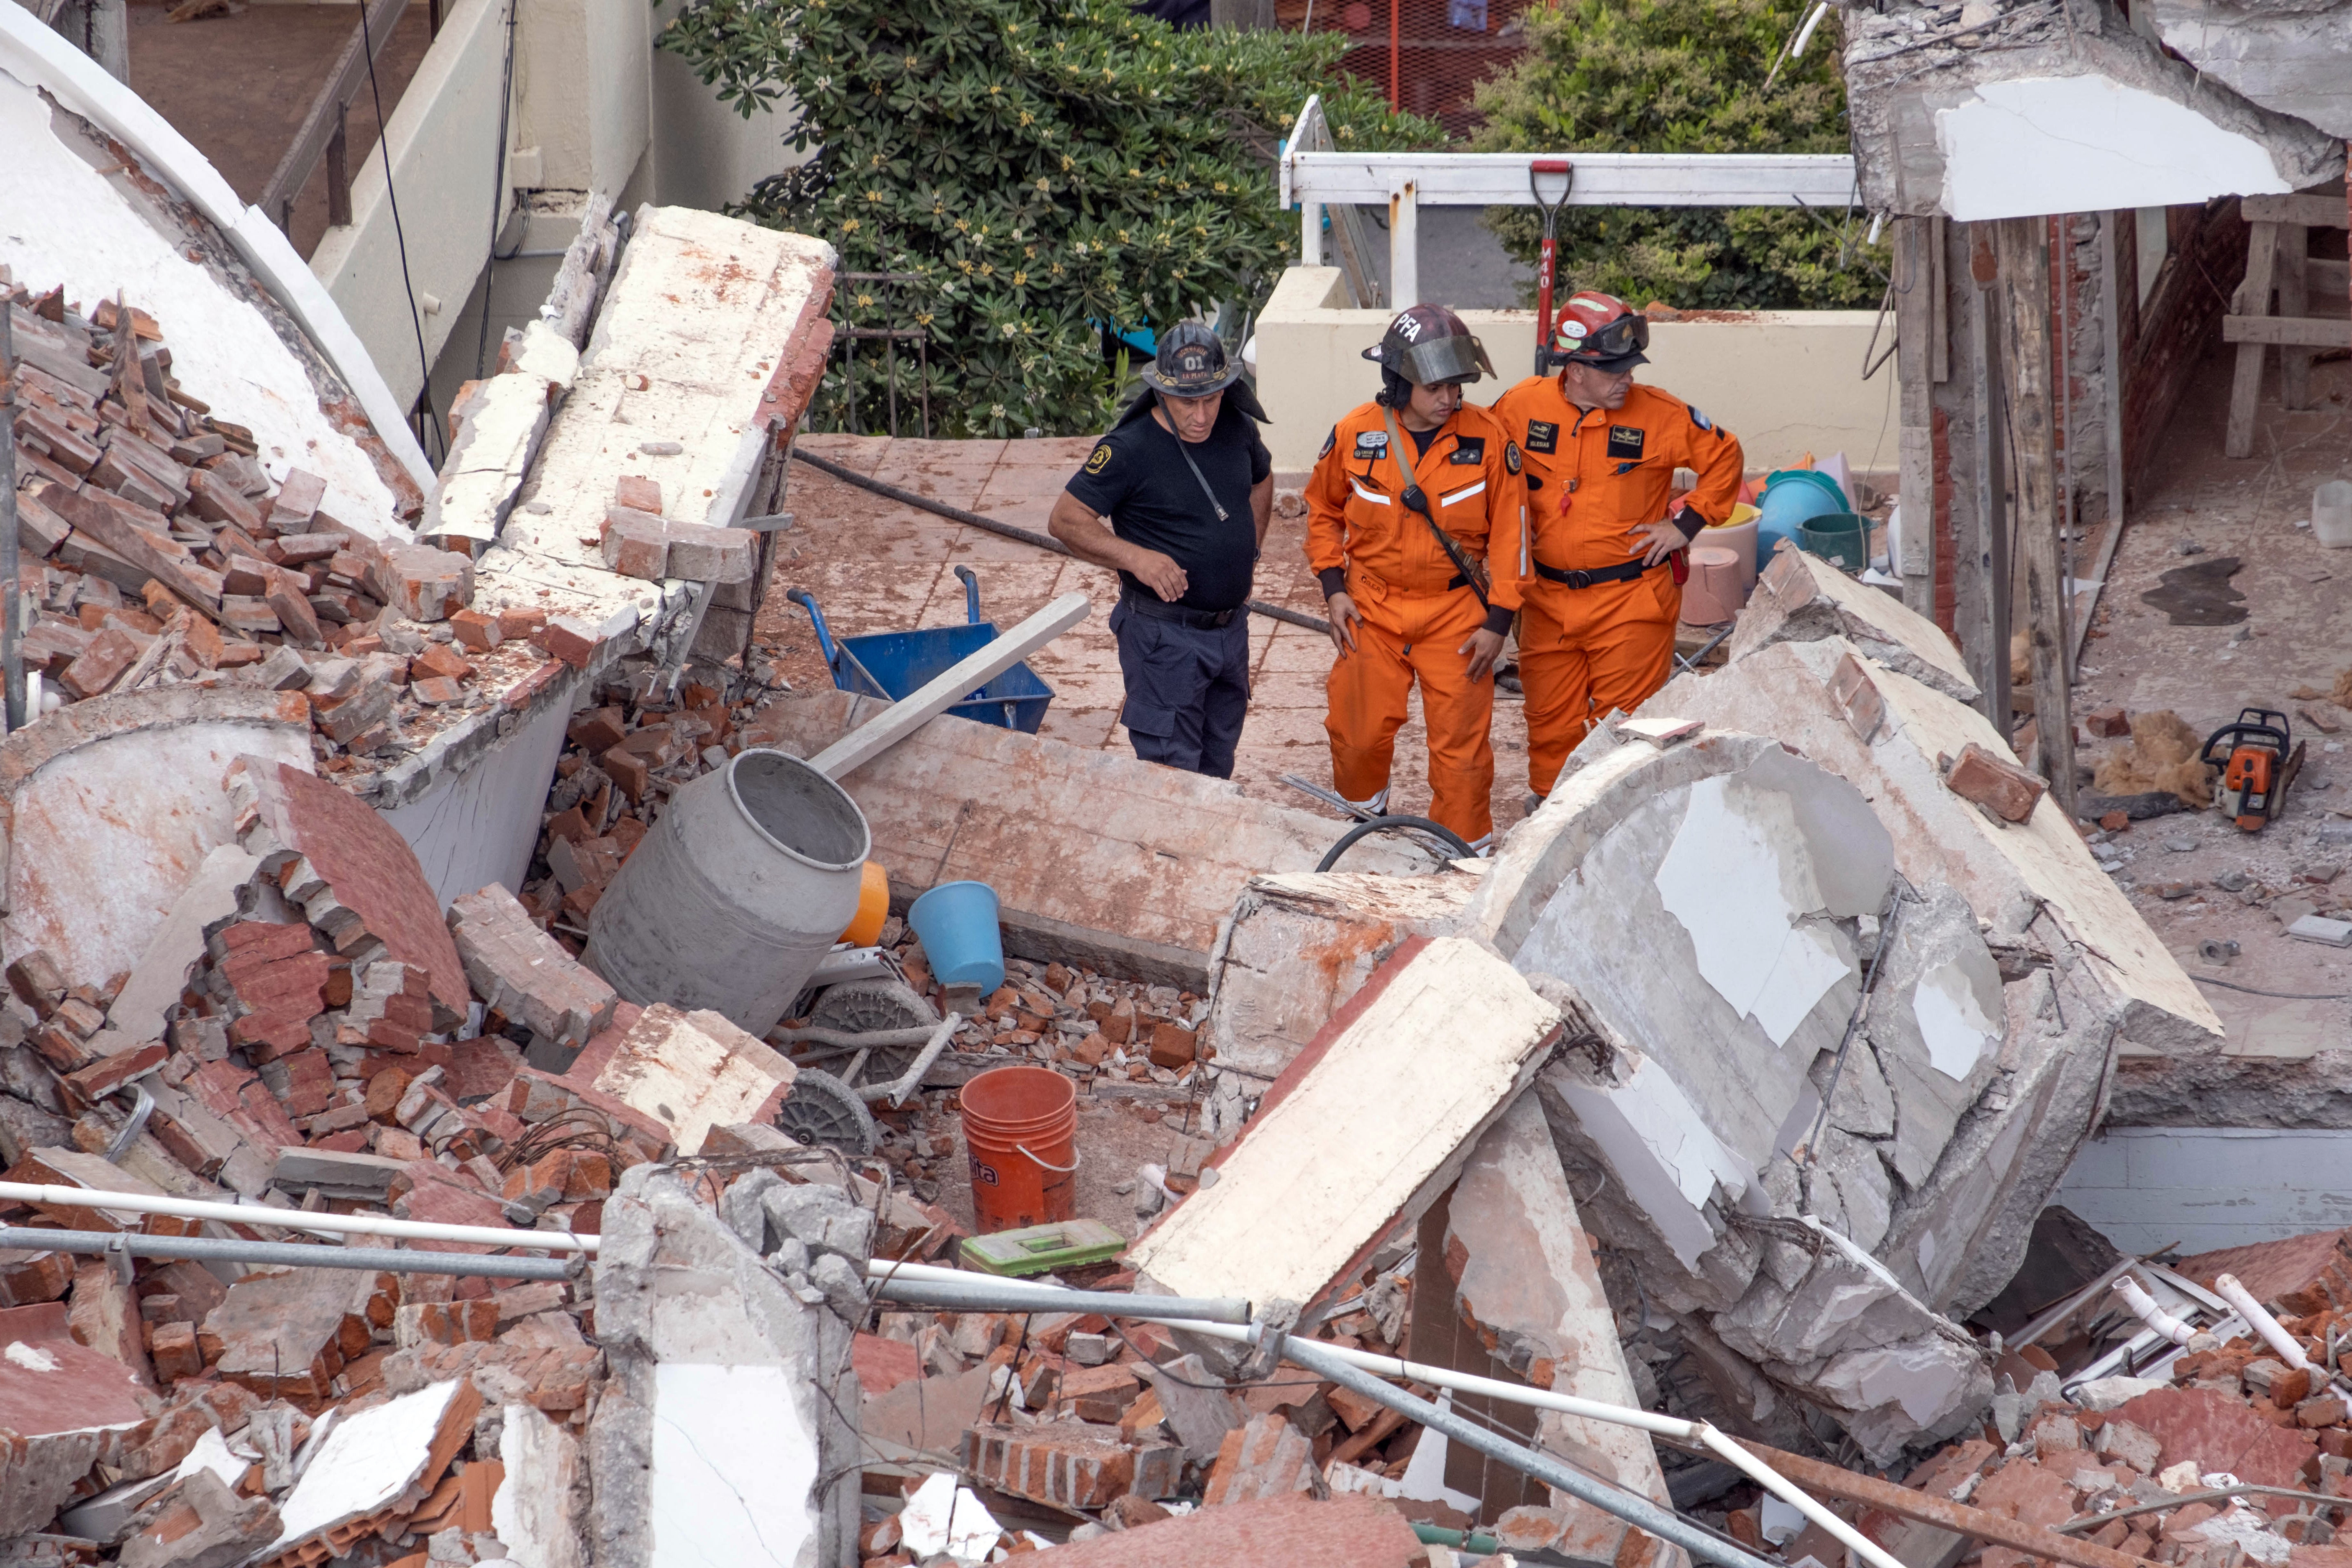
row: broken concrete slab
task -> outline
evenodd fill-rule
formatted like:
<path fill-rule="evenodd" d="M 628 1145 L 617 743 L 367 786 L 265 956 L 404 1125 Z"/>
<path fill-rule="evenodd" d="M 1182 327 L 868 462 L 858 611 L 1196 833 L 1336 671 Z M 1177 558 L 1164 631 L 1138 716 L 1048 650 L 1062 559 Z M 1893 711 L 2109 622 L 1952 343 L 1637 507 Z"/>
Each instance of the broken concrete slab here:
<path fill-rule="evenodd" d="M 2052 807 L 2014 829 L 1998 828 L 1943 786 L 1937 761 L 1977 743 L 1997 756 L 2013 756 L 1983 716 L 1892 670 L 1864 667 L 1886 710 L 1887 725 L 1874 741 L 1856 737 L 1824 695 L 1849 648 L 1835 638 L 1803 645 L 1770 647 L 1702 679 L 1681 677 L 1651 700 L 1658 709 L 1704 717 L 1713 727 L 1770 733 L 1867 794 L 1896 846 L 1896 867 L 1915 887 L 1952 886 L 1990 926 L 1994 944 L 2012 944 L 2042 909 L 2058 916 L 2072 937 L 2070 951 L 2129 1006 L 2123 1033 L 2135 1047 L 2166 1054 L 2195 1054 L 2221 1049 L 2224 1037 L 2219 1017 L 2108 875 L 2099 869 L 2079 833 Z"/>
<path fill-rule="evenodd" d="M 1410 1358 L 1621 1407 L 1642 1407 L 1612 1310 L 1539 1101 L 1523 1094 L 1477 1142 L 1453 1191 L 1422 1220 L 1420 1257 L 1437 1268 L 1416 1267 Z M 1623 1426 L 1456 1394 L 1455 1407 L 1519 1432 L 1546 1452 L 1575 1454 L 1580 1466 L 1662 1505 L 1671 1501 L 1654 1447 L 1647 1436 Z M 1549 1493 L 1456 1446 L 1449 1451 L 1445 1485 L 1483 1500 L 1486 1517 L 1496 1518 L 1525 1499 L 1558 1510 L 1548 1530 L 1548 1544 L 1571 1557 L 1615 1562 L 1628 1529 L 1622 1520 L 1561 1494 Z"/>
<path fill-rule="evenodd" d="M 642 1164 L 629 1172 L 604 1207 L 596 1270 L 597 1329 L 612 1373 L 588 1429 L 588 1457 L 595 1497 L 593 1561 L 618 1568 L 643 1568 L 684 1558 L 835 1562 L 855 1550 L 859 1446 L 856 1425 L 835 1413 L 856 1410 L 860 1399 L 850 1352 L 853 1326 L 824 1305 L 823 1292 L 794 1291 L 677 1176 Z"/>
<path fill-rule="evenodd" d="M 1496 1120 L 1539 1065 L 1560 1024 L 1559 1013 L 1489 950 L 1458 937 L 1405 942 L 1284 1072 L 1238 1140 L 1213 1158 L 1219 1178 L 1189 1196 L 1129 1251 L 1128 1263 L 1159 1289 L 1172 1294 L 1314 1302 L 1401 1221 L 1415 1217 L 1454 1177 L 1475 1137 Z M 1295 1222 L 1276 1233 L 1262 1224 L 1266 1204 L 1279 1202 Z M 1351 1129 L 1351 1136 L 1336 1148 L 1328 1133 L 1333 1126 Z"/>
<path fill-rule="evenodd" d="M 591 1501 L 588 1471 L 578 1440 L 568 1428 L 528 1404 L 507 1404 L 503 1408 L 498 1456 L 505 1470 L 491 1503 L 491 1528 L 515 1562 L 529 1568 L 584 1568 L 589 1562 L 586 1531 Z"/>
<path fill-rule="evenodd" d="M 891 898 L 900 907 L 937 882 L 976 877 L 997 890 L 1007 952 L 1202 990 L 1219 927 L 1249 879 L 1260 874 L 1311 870 L 1342 829 L 1327 816 L 1245 798 L 1232 784 L 985 724 L 936 721 L 848 776 L 844 784 L 870 825 L 874 861 L 895 868 Z M 745 728 L 745 742 L 811 757 L 881 710 L 877 700 L 829 690 L 767 703 Z M 1366 841 L 1349 854 L 1352 871 L 1402 873 L 1426 868 L 1428 857 L 1402 843 Z"/>
<path fill-rule="evenodd" d="M 335 1423 L 281 1506 L 281 1527 L 277 1538 L 251 1560 L 257 1568 L 310 1562 L 317 1545 L 338 1556 L 416 1507 L 436 1484 L 473 1430 L 481 1398 L 467 1380 L 450 1380 L 411 1393 Z"/>
<path fill-rule="evenodd" d="M 67 1308 L 53 1303 L 0 1310 L 0 1540 L 44 1529 L 111 1446 L 146 1420 L 151 1412 L 133 1376 L 120 1362 L 71 1339 Z"/>
<path fill-rule="evenodd" d="M 1967 705 L 1979 701 L 1980 694 L 1956 644 L 1938 626 L 1886 594 L 1863 584 L 1811 553 L 1790 547 L 1776 552 L 1758 580 L 1754 593 L 1739 616 L 1725 654 L 1728 663 L 1780 642 L 1811 642 L 1832 637 L 1843 637 L 1865 656 Z"/>
<path fill-rule="evenodd" d="M 11 956 L 41 948 L 55 956 L 66 984 L 105 988 L 135 968 L 209 853 L 236 840 L 235 808 L 223 780 L 238 756 L 256 753 L 297 770 L 311 766 L 309 710 L 299 695 L 188 686 L 110 695 L 72 704 L 0 741 L 0 868 L 6 893 L 0 943 Z M 93 886 L 108 889 L 104 899 L 86 896 Z"/>
<path fill-rule="evenodd" d="M 2111 0 L 2093 0 L 2066 11 L 2023 10 L 1990 18 L 1908 5 L 1858 20 L 1844 37 L 1846 76 L 1862 201 L 1874 211 L 1977 220 L 2116 207 L 2186 205 L 2225 195 L 2290 193 L 2324 184 L 2343 172 L 2343 143 L 2314 124 L 2251 102 L 2195 62 L 2174 58 L 2135 27 Z M 2150 161 L 2148 146 L 2164 146 L 2168 155 Z"/>
<path fill-rule="evenodd" d="M 1459 862 L 1438 874 L 1406 878 L 1354 872 L 1269 874 L 1250 879 L 1229 915 L 1230 923 L 1213 966 L 1210 1010 L 1200 1036 L 1216 1064 L 1216 1079 L 1203 1109 L 1203 1136 L 1219 1140 L 1238 1131 L 1252 1103 L 1406 937 L 1443 935 L 1452 929 L 1486 868 L 1485 861 Z"/>
<path fill-rule="evenodd" d="M 252 1270 L 230 1287 L 222 1303 L 205 1317 L 197 1336 L 206 1363 L 224 1378 L 267 1398 L 281 1398 L 313 1413 L 331 1400 L 334 1380 L 348 1362 L 368 1351 L 376 1329 L 389 1329 L 402 1297 L 397 1276 L 348 1269 L 268 1267 Z"/>
<path fill-rule="evenodd" d="M 241 1497 L 211 1471 L 200 1469 L 174 1482 L 152 1499 L 131 1523 L 118 1561 L 125 1568 L 236 1568 L 278 1538 L 282 1529 L 281 1516 L 268 1496 Z"/>
<path fill-rule="evenodd" d="M 450 411 L 457 427 L 418 526 L 418 539 L 467 542 L 478 547 L 495 540 L 516 500 L 546 433 L 558 384 L 538 374 L 517 371 L 489 376 L 473 384 L 473 391 Z M 576 353 L 570 368 L 576 374 Z"/>
<path fill-rule="evenodd" d="M 154 934 L 108 1011 L 108 1025 L 135 1043 L 163 1039 L 171 1010 L 179 1005 L 192 972 L 205 955 L 206 941 L 222 924 L 250 910 L 250 887 L 260 862 L 234 844 L 223 844 L 207 854 Z"/>
<path fill-rule="evenodd" d="M 665 1004 L 647 1007 L 596 1071 L 591 1087 L 667 1127 L 681 1155 L 698 1153 L 711 1128 L 769 1120 L 797 1076 L 794 1068 L 779 1054 L 714 1011 L 684 1012 Z"/>
<path fill-rule="evenodd" d="M 2263 107 L 2305 121 L 2329 135 L 2352 138 L 2352 86 L 2347 86 L 2343 62 L 2352 52 L 2352 13 L 2340 4 L 2317 4 L 2292 8 L 2217 0 L 2159 0 L 2149 10 L 2159 39 L 2203 72 Z"/>

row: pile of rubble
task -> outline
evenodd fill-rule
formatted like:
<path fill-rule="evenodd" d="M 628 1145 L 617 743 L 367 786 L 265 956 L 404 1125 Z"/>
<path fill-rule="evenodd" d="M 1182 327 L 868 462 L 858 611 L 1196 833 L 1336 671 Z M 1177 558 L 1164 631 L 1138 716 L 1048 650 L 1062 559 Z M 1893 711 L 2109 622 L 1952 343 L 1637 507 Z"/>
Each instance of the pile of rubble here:
<path fill-rule="evenodd" d="M 295 466 L 272 478 L 248 429 L 216 417 L 171 375 L 172 353 L 157 322 L 137 308 L 104 300 L 85 319 L 57 289 L 39 295 L 19 287 L 9 298 L 21 583 L 39 602 L 21 644 L 42 711 L 111 692 L 179 684 L 246 683 L 303 693 L 312 710 L 318 756 L 331 764 L 420 744 L 456 714 L 486 705 L 551 657 L 580 661 L 594 639 L 534 609 L 474 613 L 469 557 L 399 539 L 383 540 L 325 512 L 326 481 Z"/>

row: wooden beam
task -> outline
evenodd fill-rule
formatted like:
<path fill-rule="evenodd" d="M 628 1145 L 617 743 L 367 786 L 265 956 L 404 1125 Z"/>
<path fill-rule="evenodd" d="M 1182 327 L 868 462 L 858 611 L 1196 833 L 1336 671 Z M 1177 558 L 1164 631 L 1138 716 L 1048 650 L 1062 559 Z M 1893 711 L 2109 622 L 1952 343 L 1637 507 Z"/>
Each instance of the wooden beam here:
<path fill-rule="evenodd" d="M 1986 716 L 2004 739 L 2013 732 L 2010 652 L 2012 576 L 2010 561 L 2006 464 L 2005 390 L 2001 369 L 2002 349 L 1991 292 L 1998 274 L 1987 223 L 1967 224 L 1961 238 L 1969 258 L 1967 322 L 1970 366 L 1971 462 L 1968 476 L 1978 537 L 1972 543 L 1957 542 L 1953 569 L 1957 602 L 1965 605 L 1964 581 L 1969 573 L 1982 572 L 1988 642 L 1980 680 Z"/>
<path fill-rule="evenodd" d="M 2234 306 L 2244 314 L 2232 314 L 2224 318 L 2224 342 L 2237 341 L 2239 347 L 2225 433 L 2225 456 L 2242 459 L 2252 455 L 2254 420 L 2260 393 L 2267 342 L 2274 340 L 2231 333 L 2231 324 L 2271 318 L 2279 226 L 2274 220 L 2255 221 L 2251 230 L 2248 267 Z"/>
<path fill-rule="evenodd" d="M 2260 353 L 2263 345 L 2299 345 L 2315 348 L 2352 346 L 2352 321 L 2342 319 L 2231 315 L 2223 317 L 2223 341 L 2241 344 L 2241 355 Z M 2251 435 L 2248 451 L 2230 450 L 2232 458 L 2250 455 Z M 2235 403 L 2233 398 L 2232 423 L 2234 427 Z"/>
<path fill-rule="evenodd" d="M 2347 216 L 2347 204 L 2332 195 L 2253 195 L 2241 198 L 2241 216 L 2249 223 L 2267 222 L 2297 224 L 2311 226 L 2344 228 L 2352 218 Z"/>
<path fill-rule="evenodd" d="M 2286 321 L 2307 317 L 2309 303 L 2307 291 L 2309 234 L 2307 226 L 2284 222 L 2280 226 L 2276 262 L 2279 316 Z M 2309 407 L 2309 374 L 2313 355 L 2308 346 L 2281 344 L 2282 408 L 2292 411 Z M 2347 331 L 2347 341 L 2352 341 L 2352 331 Z"/>
<path fill-rule="evenodd" d="M 290 207 L 340 130 L 343 112 L 368 78 L 371 63 L 362 40 L 372 41 L 376 56 L 383 52 L 406 7 L 407 0 L 377 0 L 366 9 L 364 26 L 356 26 L 256 205 L 287 228 Z"/>
<path fill-rule="evenodd" d="M 2147 1561 L 2074 1536 L 1948 1500 L 1745 1439 L 1735 1439 L 1788 1479 L 1819 1496 L 1860 1503 L 1868 1508 L 1954 1531 L 2069 1568 L 2150 1568 Z"/>
<path fill-rule="evenodd" d="M 2026 572 L 2026 613 L 2040 768 L 2068 820 L 2074 816 L 2075 781 L 2065 623 L 2068 610 L 2057 486 L 2061 482 L 2055 442 L 2050 247 L 2045 218 L 2035 216 L 2000 220 L 1997 241 L 2008 328 L 2008 385 L 2016 452 L 2016 532 Z"/>

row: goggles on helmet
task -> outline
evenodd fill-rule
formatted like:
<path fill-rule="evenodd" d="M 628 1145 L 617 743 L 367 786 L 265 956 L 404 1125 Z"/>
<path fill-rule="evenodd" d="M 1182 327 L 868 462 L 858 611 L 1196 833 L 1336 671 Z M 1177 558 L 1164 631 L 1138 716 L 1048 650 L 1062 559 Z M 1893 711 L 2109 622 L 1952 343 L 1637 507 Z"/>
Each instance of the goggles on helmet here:
<path fill-rule="evenodd" d="M 1601 326 L 1571 332 L 1571 329 L 1584 329 L 1584 323 L 1572 316 L 1562 321 L 1555 333 L 1556 349 L 1569 358 L 1586 363 L 1615 360 L 1647 349 L 1650 340 L 1649 321 L 1643 315 L 1630 311 Z"/>

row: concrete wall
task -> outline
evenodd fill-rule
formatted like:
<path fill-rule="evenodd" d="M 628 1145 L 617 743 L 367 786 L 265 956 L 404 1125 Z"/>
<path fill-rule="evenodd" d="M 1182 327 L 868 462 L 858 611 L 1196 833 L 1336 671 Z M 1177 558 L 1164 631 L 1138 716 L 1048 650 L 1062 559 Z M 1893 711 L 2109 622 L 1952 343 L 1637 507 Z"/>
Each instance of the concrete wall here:
<path fill-rule="evenodd" d="M 430 362 L 437 411 L 474 369 L 496 202 L 499 247 L 521 254 L 501 265 L 490 309 L 490 355 L 504 327 L 535 311 L 553 260 L 532 252 L 561 248 L 571 234 L 560 213 L 591 190 L 614 195 L 622 212 L 646 202 L 714 209 L 742 199 L 759 180 L 805 161 L 782 140 L 796 110 L 761 111 L 747 120 L 719 101 L 678 58 L 657 49 L 658 31 L 675 13 L 640 0 L 516 0 L 515 66 L 504 191 L 495 168 L 507 0 L 457 0 L 391 120 L 390 137 L 401 231 L 396 237 L 381 158 L 370 157 L 353 183 L 353 224 L 328 231 L 310 266 L 346 314 L 403 407 L 413 405 Z M 515 192 L 534 192 L 530 223 L 514 221 Z M 413 321 L 400 261 L 403 237 L 418 312 Z M 511 302 L 535 283 L 537 290 L 518 315 Z"/>
<path fill-rule="evenodd" d="M 389 121 L 385 140 L 394 177 L 388 189 L 383 155 L 371 155 L 355 174 L 352 189 L 353 224 L 329 229 L 310 263 L 359 335 L 402 407 L 413 406 L 430 363 L 442 352 L 488 255 L 496 218 L 502 222 L 508 204 L 495 168 L 503 60 L 504 0 L 454 0 L 434 41 Z"/>
<path fill-rule="evenodd" d="M 2130 1128 L 2111 1130 L 2083 1147 L 2051 1200 L 2080 1215 L 2126 1252 L 2145 1255 L 2171 1243 L 2187 1254 L 2271 1240 L 2352 1225 L 2352 1196 L 2334 1176 L 2352 1156 L 2352 1130 Z"/>
<path fill-rule="evenodd" d="M 1875 318 L 1869 310 L 1810 312 L 1708 312 L 1709 320 L 1654 323 L 1650 360 L 1639 377 L 1687 399 L 1742 440 L 1749 470 L 1790 467 L 1808 451 L 1821 458 L 1843 449 L 1855 470 L 1893 468 L 1896 449 L 1892 361 L 1867 383 L 1859 375 Z M 1391 312 L 1338 308 L 1331 301 L 1345 297 L 1339 268 L 1294 267 L 1286 272 L 1256 324 L 1257 389 L 1275 422 L 1266 432 L 1277 473 L 1301 474 L 1309 469 L 1335 419 L 1378 391 L 1378 367 L 1360 358 L 1362 348 L 1378 342 Z M 1463 314 L 1486 346 L 1501 376 L 1469 387 L 1470 400 L 1486 405 L 1530 373 L 1536 339 L 1532 311 L 1469 310 Z M 1882 349 L 1892 340 L 1891 319 L 1880 332 Z"/>

